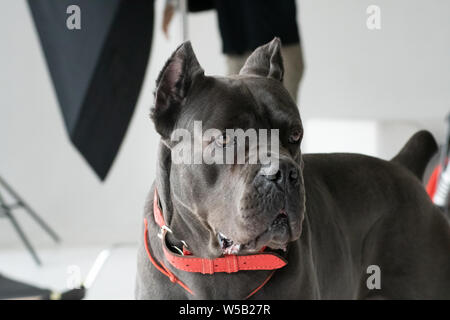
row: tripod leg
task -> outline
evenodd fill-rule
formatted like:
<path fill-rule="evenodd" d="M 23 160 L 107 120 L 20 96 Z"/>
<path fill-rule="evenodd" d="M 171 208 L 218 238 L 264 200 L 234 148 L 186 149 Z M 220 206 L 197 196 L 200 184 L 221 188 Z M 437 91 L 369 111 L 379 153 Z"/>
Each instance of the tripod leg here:
<path fill-rule="evenodd" d="M 14 228 L 15 228 L 21 239 L 32 256 L 35 261 L 37 265 L 41 266 L 41 262 L 34 249 L 23 231 L 18 223 L 14 217 L 8 209 L 4 209 L 4 213 L 6 216 L 11 222 Z"/>
<path fill-rule="evenodd" d="M 28 214 L 47 232 L 54 241 L 58 243 L 60 242 L 60 238 L 45 222 L 39 215 L 25 203 L 21 200 L 19 200 Z"/>
<path fill-rule="evenodd" d="M 12 187 L 7 184 L 7 182 L 0 177 L 0 183 L 18 202 L 25 210 L 50 236 L 55 242 L 60 242 L 60 238 L 59 237 L 45 222 L 20 196 L 12 189 Z"/>

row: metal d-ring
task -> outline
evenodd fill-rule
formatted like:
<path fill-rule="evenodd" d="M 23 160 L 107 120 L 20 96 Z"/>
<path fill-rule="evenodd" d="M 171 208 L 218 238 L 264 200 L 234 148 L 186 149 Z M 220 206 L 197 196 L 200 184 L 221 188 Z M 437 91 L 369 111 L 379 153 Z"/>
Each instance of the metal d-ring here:
<path fill-rule="evenodd" d="M 173 233 L 171 229 L 165 225 L 163 225 L 163 227 L 162 225 L 158 234 L 158 236 L 161 240 L 163 237 L 163 232 L 165 231 L 171 233 Z"/>

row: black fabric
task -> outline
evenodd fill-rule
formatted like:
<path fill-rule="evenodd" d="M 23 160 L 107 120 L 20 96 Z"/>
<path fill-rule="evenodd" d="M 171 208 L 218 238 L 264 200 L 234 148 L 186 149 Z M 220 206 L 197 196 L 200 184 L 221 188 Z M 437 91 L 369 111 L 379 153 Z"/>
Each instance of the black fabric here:
<path fill-rule="evenodd" d="M 188 8 L 189 12 L 197 12 L 214 9 L 214 0 L 188 0 Z"/>
<path fill-rule="evenodd" d="M 280 38 L 283 44 L 291 44 L 299 42 L 299 35 L 296 18 L 296 5 L 295 0 L 215 0 L 219 23 L 219 27 L 222 38 L 223 46 L 223 52 L 229 54 L 241 54 L 251 51 L 260 46 L 271 41 L 275 36 Z"/>
<path fill-rule="evenodd" d="M 105 179 L 122 142 L 135 107 L 146 70 L 152 40 L 154 0 L 110 0 L 106 1 L 96 0 L 28 0 L 42 46 L 70 139 L 100 178 Z M 81 10 L 81 30 L 69 30 L 66 25 L 66 19 L 71 15 L 66 12 L 68 5 L 78 5 Z"/>
<path fill-rule="evenodd" d="M 0 300 L 9 299 L 19 299 L 44 297 L 48 297 L 50 293 L 50 290 L 44 289 L 39 288 L 28 284 L 10 279 L 0 274 Z"/>

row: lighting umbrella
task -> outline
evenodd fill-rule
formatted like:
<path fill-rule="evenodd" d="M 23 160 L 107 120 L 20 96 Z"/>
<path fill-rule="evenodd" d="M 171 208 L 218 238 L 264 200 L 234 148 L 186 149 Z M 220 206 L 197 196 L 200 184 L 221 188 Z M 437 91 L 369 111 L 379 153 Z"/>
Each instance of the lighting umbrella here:
<path fill-rule="evenodd" d="M 138 98 L 148 62 L 152 39 L 154 6 L 154 0 L 28 0 L 28 2 L 49 70 L 68 134 L 72 142 L 101 180 L 105 179 L 117 154 L 129 124 Z"/>

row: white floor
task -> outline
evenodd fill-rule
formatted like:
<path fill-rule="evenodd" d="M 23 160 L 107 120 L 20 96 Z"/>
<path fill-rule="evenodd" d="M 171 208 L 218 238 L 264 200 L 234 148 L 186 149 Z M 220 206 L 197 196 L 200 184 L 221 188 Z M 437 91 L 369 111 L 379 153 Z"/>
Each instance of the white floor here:
<path fill-rule="evenodd" d="M 0 273 L 14 279 L 57 291 L 66 291 L 69 284 L 76 282 L 78 278 L 84 279 L 99 253 L 106 248 L 98 247 L 67 248 L 63 246 L 58 246 L 53 248 L 39 249 L 38 253 L 43 263 L 41 267 L 36 265 L 26 250 L 20 248 L 12 250 L 6 249 L 0 250 Z M 128 245 L 113 249 L 110 256 L 99 273 L 95 281 L 87 293 L 86 299 L 134 299 L 134 286 L 136 270 L 136 246 Z"/>

